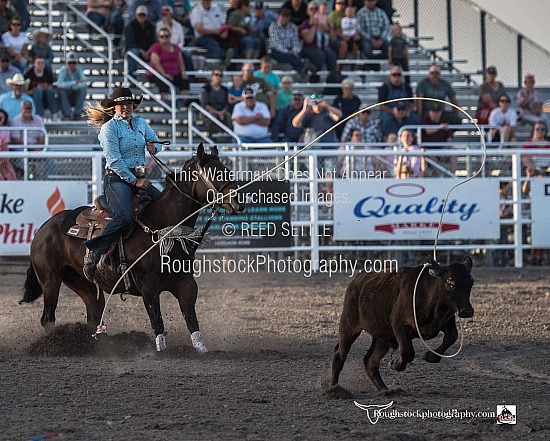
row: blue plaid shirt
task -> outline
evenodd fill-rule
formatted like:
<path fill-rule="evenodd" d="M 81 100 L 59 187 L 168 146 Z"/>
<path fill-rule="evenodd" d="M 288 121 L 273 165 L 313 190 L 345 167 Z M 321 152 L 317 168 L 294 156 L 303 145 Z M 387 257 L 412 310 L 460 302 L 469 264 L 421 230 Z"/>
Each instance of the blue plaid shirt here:
<path fill-rule="evenodd" d="M 293 52 L 300 53 L 302 48 L 302 44 L 299 38 L 297 26 L 293 23 L 289 22 L 286 27 L 281 26 L 279 21 L 270 24 L 269 28 L 270 48 L 283 53 Z"/>
<path fill-rule="evenodd" d="M 362 7 L 358 12 L 356 16 L 359 23 L 359 31 L 363 39 L 370 39 L 374 37 L 381 37 L 383 40 L 388 41 L 390 36 L 390 25 L 389 20 L 385 12 L 376 6 L 373 10 L 370 10 L 366 7 Z"/>
<path fill-rule="evenodd" d="M 363 142 L 368 143 L 372 143 L 381 142 L 382 138 L 378 123 L 378 120 L 369 120 L 366 126 L 362 125 L 358 116 L 349 120 L 345 125 L 341 138 L 342 142 L 349 142 L 351 139 L 351 134 L 353 130 L 357 129 L 361 130 L 363 137 Z"/>
<path fill-rule="evenodd" d="M 127 182 L 133 181 L 136 177 L 129 169 L 145 165 L 145 158 L 146 142 L 150 141 L 155 142 L 160 142 L 156 134 L 145 120 L 138 116 L 131 116 L 132 126 L 118 114 L 115 114 L 112 119 L 103 125 L 100 130 L 98 137 L 106 159 L 106 168 L 112 170 L 122 179 Z M 157 152 L 161 150 L 161 146 L 157 144 L 156 147 Z"/>

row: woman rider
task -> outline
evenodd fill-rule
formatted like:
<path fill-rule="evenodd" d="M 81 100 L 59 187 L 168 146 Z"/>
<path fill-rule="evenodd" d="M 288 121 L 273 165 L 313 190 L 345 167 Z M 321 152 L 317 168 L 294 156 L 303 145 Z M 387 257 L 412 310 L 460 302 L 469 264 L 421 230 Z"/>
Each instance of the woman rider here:
<path fill-rule="evenodd" d="M 132 113 L 142 101 L 142 97 L 134 98 L 129 88 L 117 88 L 112 91 L 112 96 L 95 105 L 88 104 L 87 114 L 89 123 L 96 127 L 101 127 L 98 137 L 106 159 L 106 168 L 103 182 L 104 192 L 109 206 L 113 213 L 112 219 L 104 229 L 101 235 L 86 241 L 87 252 L 84 259 L 83 271 L 86 278 L 93 283 L 97 264 L 102 256 L 133 221 L 132 196 L 141 189 L 153 200 L 159 199 L 160 192 L 145 175 L 145 149 L 152 155 L 160 151 L 159 139 L 146 121 Z"/>

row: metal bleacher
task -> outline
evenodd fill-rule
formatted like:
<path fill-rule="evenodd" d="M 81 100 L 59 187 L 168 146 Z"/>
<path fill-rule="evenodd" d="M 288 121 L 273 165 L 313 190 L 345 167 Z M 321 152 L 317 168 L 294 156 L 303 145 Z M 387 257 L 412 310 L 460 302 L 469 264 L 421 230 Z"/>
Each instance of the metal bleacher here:
<path fill-rule="evenodd" d="M 64 3 L 53 2 L 52 23 L 48 22 L 48 0 L 35 0 L 28 6 L 31 13 L 31 25 L 27 31 L 30 35 L 35 28 L 51 26 L 53 34 L 51 45 L 56 55 L 54 61 L 54 71 L 62 66 L 65 51 L 73 51 L 77 53 L 81 65 L 89 81 L 87 100 L 99 100 L 105 97 L 109 90 L 107 64 L 93 52 L 82 45 L 73 35 L 92 44 L 94 51 L 107 51 L 107 44 L 103 37 L 89 33 L 86 23 L 80 23 L 75 19 L 69 23 L 72 34 L 68 36 L 66 48 L 63 37 L 63 17 Z M 356 94 L 366 103 L 373 103 L 377 101 L 377 89 L 389 76 L 389 66 L 385 60 L 377 61 L 368 69 L 364 65 L 366 60 L 338 60 L 343 66 L 342 73 L 354 82 Z M 57 121 L 50 118 L 45 118 L 50 144 L 66 145 L 75 144 L 92 144 L 97 142 L 97 129 L 88 126 L 85 121 Z M 453 68 L 462 60 L 452 60 L 452 64 L 438 58 L 438 62 L 442 67 L 442 77 L 450 81 L 457 92 L 460 105 L 471 115 L 475 115 L 477 100 L 477 86 L 471 79 L 471 74 L 461 72 Z M 139 111 L 161 138 L 167 139 L 172 137 L 169 113 L 146 95 Z M 414 43 L 410 51 L 410 69 L 411 85 L 414 89 L 419 81 L 427 76 L 427 72 L 435 57 L 435 50 L 422 48 Z M 307 93 L 319 92 L 327 87 L 340 87 L 340 84 L 325 83 L 328 72 L 319 72 L 321 82 L 315 83 L 300 81 L 297 75 L 286 66 L 274 64 L 274 71 L 278 74 L 292 74 L 295 79 L 295 88 Z M 123 52 L 120 47 L 114 50 L 114 57 L 112 71 L 113 87 L 122 84 L 124 80 L 123 71 Z M 202 82 L 209 80 L 211 69 L 217 65 L 215 60 L 202 71 L 194 72 L 195 81 L 191 84 L 190 95 L 197 98 Z M 187 139 L 187 108 L 181 108 L 176 112 L 177 142 L 185 143 Z M 233 74 L 240 74 L 240 70 L 229 70 L 224 72 L 224 83 L 229 84 Z M 69 3 L 83 12 L 86 8 L 86 2 L 82 0 Z M 245 59 L 232 59 L 233 69 L 239 69 Z M 138 71 L 138 79 L 148 86 L 148 81 L 143 72 Z M 267 2 L 275 10 L 281 2 Z M 430 37 L 421 37 L 423 39 L 429 41 Z M 334 97 L 327 95 L 328 100 Z"/>

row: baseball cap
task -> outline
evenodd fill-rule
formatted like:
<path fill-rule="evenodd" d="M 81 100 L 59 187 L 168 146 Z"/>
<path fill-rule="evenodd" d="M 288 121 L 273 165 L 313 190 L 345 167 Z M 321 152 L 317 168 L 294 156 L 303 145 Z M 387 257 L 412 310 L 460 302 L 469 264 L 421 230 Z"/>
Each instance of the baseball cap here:
<path fill-rule="evenodd" d="M 405 110 L 407 107 L 405 103 L 403 102 L 398 102 L 396 106 L 397 109 L 400 110 Z"/>
<path fill-rule="evenodd" d="M 497 74 L 497 70 L 495 66 L 489 66 L 486 71 L 489 74 L 495 75 Z"/>
<path fill-rule="evenodd" d="M 67 54 L 66 61 L 69 62 L 78 62 L 76 54 L 74 52 L 70 52 Z"/>
<path fill-rule="evenodd" d="M 367 109 L 369 107 L 368 104 L 364 103 L 360 105 L 358 110 L 362 110 L 366 109 L 368 110 L 365 110 L 367 111 L 363 113 L 371 114 L 371 110 L 372 109 Z"/>
<path fill-rule="evenodd" d="M 264 7 L 264 2 L 262 1 L 256 1 L 254 4 L 255 9 L 263 9 Z"/>
<path fill-rule="evenodd" d="M 242 96 L 244 98 L 256 97 L 256 91 L 251 87 L 246 87 L 243 89 Z"/>
<path fill-rule="evenodd" d="M 294 91 L 293 92 L 292 97 L 295 97 L 304 98 L 304 94 L 301 92 L 296 90 Z"/>
<path fill-rule="evenodd" d="M 530 80 L 535 81 L 535 75 L 532 73 L 526 73 L 524 76 L 524 80 Z"/>
<path fill-rule="evenodd" d="M 137 15 L 144 14 L 148 15 L 148 8 L 146 6 L 142 5 L 141 5 L 137 7 L 136 10 L 135 14 Z"/>
<path fill-rule="evenodd" d="M 429 110 L 436 111 L 441 111 L 442 109 L 440 104 L 438 103 L 432 103 L 429 109 Z"/>

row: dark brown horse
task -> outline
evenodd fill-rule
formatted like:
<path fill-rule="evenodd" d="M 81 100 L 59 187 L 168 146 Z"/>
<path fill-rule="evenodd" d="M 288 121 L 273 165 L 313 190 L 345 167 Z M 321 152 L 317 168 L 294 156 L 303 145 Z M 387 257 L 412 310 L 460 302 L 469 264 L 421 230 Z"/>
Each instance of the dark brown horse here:
<path fill-rule="evenodd" d="M 47 333 L 53 330 L 60 287 L 62 282 L 81 297 L 86 306 L 88 324 L 96 328 L 100 323 L 105 303 L 103 292 L 83 276 L 84 241 L 64 234 L 61 227 L 65 219 L 72 214 L 67 210 L 57 214 L 44 223 L 38 231 L 32 243 L 30 252 L 31 264 L 28 270 L 23 299 L 20 303 L 34 301 L 43 293 L 44 305 L 41 323 Z M 216 200 L 230 214 L 244 209 L 237 202 L 236 183 L 216 180 L 228 176 L 227 169 L 219 160 L 217 148 L 213 147 L 210 154 L 206 154 L 202 145 L 197 148 L 196 156 L 186 162 L 180 173 L 167 180 L 166 188 L 162 192 L 160 199 L 146 207 L 140 221 L 151 230 L 158 230 L 175 225 L 206 203 Z M 132 270 L 138 288 L 142 295 L 156 338 L 157 350 L 165 349 L 164 326 L 160 307 L 159 296 L 162 291 L 169 291 L 177 298 L 191 336 L 194 347 L 201 352 L 207 351 L 201 339 L 195 308 L 198 289 L 192 272 L 172 272 L 161 267 L 161 258 L 157 247 L 144 256 Z M 135 231 L 124 243 L 127 261 L 130 265 L 143 254 L 153 243 L 154 235 L 135 225 Z M 171 260 L 192 260 L 193 256 L 187 255 L 177 241 L 170 252 Z M 197 214 L 183 224 L 192 227 L 196 224 Z M 121 283 L 117 292 L 122 290 L 123 284 Z"/>

